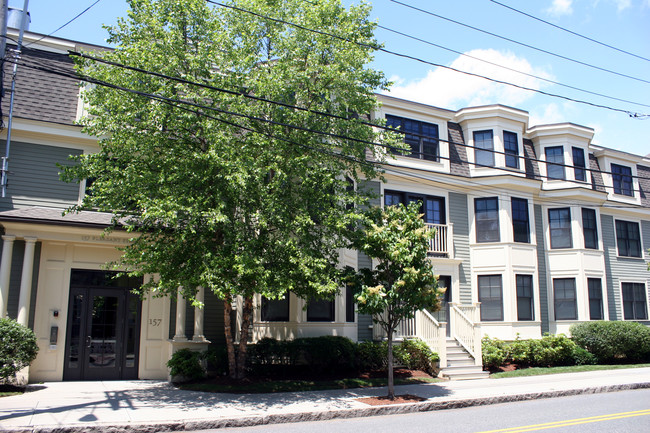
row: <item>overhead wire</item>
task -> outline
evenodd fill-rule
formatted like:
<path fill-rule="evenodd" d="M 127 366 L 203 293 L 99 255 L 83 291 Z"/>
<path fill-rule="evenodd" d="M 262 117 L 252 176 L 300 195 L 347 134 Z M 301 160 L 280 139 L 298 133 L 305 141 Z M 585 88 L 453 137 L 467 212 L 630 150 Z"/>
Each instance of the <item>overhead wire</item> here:
<path fill-rule="evenodd" d="M 187 101 L 175 99 L 127 88 L 76 74 L 64 70 L 57 71 L 54 69 L 25 63 L 25 67 L 36 69 L 72 78 L 79 79 L 95 84 L 100 85 L 168 103 L 187 105 L 192 107 L 216 111 L 222 114 L 226 114 L 238 116 L 285 127 L 291 128 L 322 135 L 336 136 L 336 134 L 332 134 L 322 131 L 274 121 L 224 110 Z M 493 168 L 502 171 L 520 176 L 525 173 L 520 170 L 503 167 L 488 166 L 471 161 L 459 158 L 455 161 L 476 166 Z M 345 140 L 351 140 L 374 146 L 382 147 L 390 149 L 392 147 L 382 143 L 370 142 L 366 140 L 362 140 L 340 135 L 336 137 Z M 430 137 L 433 140 L 474 148 L 473 146 L 463 144 L 441 139 Z M 565 179 L 566 182 L 576 183 L 581 186 L 589 185 L 589 183 L 570 179 Z M 250 129 L 239 124 L 229 123 L 229 124 L 258 133 L 265 134 L 259 131 Z M 611 188 L 606 185 L 593 182 L 591 187 L 598 187 Z M 537 178 L 556 179 L 547 175 L 535 174 Z M 557 163 L 548 163 L 556 166 L 563 165 L 570 168 L 575 168 L 574 166 Z M 578 167 L 585 171 L 599 171 L 586 167 Z M 451 157 L 438 156 L 439 159 L 448 160 L 452 161 Z M 485 150 L 492 153 L 506 153 L 493 150 Z M 216 120 L 228 123 L 221 118 L 211 117 Z M 304 147 L 302 143 L 295 142 L 293 143 Z M 632 191 L 638 192 L 641 190 L 633 188 Z M 525 156 L 519 156 L 519 158 L 525 159 Z M 623 175 L 630 179 L 632 176 Z M 361 162 L 359 159 L 354 161 Z M 271 138 L 279 138 L 275 136 Z"/>
<path fill-rule="evenodd" d="M 96 1 L 79 13 L 74 17 L 50 33 L 39 38 L 34 41 L 24 46 L 28 47 L 35 44 L 44 39 L 51 36 L 70 24 L 83 15 L 102 0 L 96 0 Z"/>
<path fill-rule="evenodd" d="M 632 56 L 636 58 L 650 62 L 650 58 L 645 57 L 617 47 L 611 45 L 581 34 L 566 28 L 542 19 L 533 15 L 520 10 L 508 5 L 495 0 L 488 0 L 492 2 L 517 13 L 528 17 L 573 35 L 584 39 L 619 52 Z"/>
<path fill-rule="evenodd" d="M 443 16 L 427 10 L 396 0 L 388 0 L 392 2 L 422 13 L 477 31 L 518 45 L 562 59 L 571 62 L 597 70 L 633 80 L 650 84 L 650 80 L 648 80 L 615 71 L 578 60 L 540 48 L 491 32 Z"/>
<path fill-rule="evenodd" d="M 284 24 L 310 32 L 334 38 L 395 56 L 412 60 L 425 64 L 450 70 L 463 74 L 480 78 L 499 84 L 503 84 L 509 86 L 577 103 L 603 109 L 624 113 L 633 118 L 641 118 L 650 117 L 650 114 L 636 113 L 631 111 L 605 105 L 577 99 L 532 88 L 515 84 L 507 81 L 499 80 L 482 75 L 465 71 L 445 65 L 425 60 L 418 57 L 389 50 L 380 46 L 365 43 L 352 40 L 348 38 L 320 30 L 309 28 L 295 23 L 265 15 L 239 7 L 222 3 L 214 0 L 206 0 L 206 2 L 253 15 L 263 19 Z"/>
<path fill-rule="evenodd" d="M 174 107 L 216 120 L 220 122 L 258 134 L 264 135 L 270 138 L 276 139 L 306 148 L 341 158 L 344 158 L 359 164 L 371 164 L 390 171 L 399 172 L 406 177 L 410 175 L 408 171 L 396 169 L 393 165 L 386 167 L 387 164 L 376 161 L 361 160 L 333 152 L 327 149 L 318 148 L 302 143 L 272 134 L 250 128 L 215 116 L 211 116 L 198 110 L 181 107 L 176 104 L 188 105 L 195 108 L 213 109 L 214 107 L 205 106 L 187 101 L 179 100 L 123 87 L 119 86 L 89 77 L 85 77 L 80 74 L 50 67 L 37 66 L 32 64 L 24 64 L 25 67 L 39 70 L 61 76 L 78 79 L 94 84 L 99 85 L 153 99 Z M 462 177 L 465 182 L 484 188 L 485 185 L 464 177 Z M 499 170 L 522 174 L 526 174 L 519 171 L 506 169 L 502 167 L 491 167 Z M 431 174 L 431 171 L 426 169 L 409 167 L 408 170 L 424 171 Z M 624 207 L 632 209 L 647 208 L 646 206 L 632 205 Z M 460 160 L 460 162 L 476 165 L 481 165 L 470 161 Z M 386 147 L 391 147 L 378 143 L 374 143 L 374 145 Z M 577 182 L 582 186 L 589 185 L 584 182 Z M 312 130 L 315 134 L 321 131 Z M 441 182 L 441 178 L 434 181 Z M 278 122 L 268 121 L 273 124 Z M 222 112 L 219 108 L 216 111 Z M 549 177 L 540 175 L 539 177 Z"/>

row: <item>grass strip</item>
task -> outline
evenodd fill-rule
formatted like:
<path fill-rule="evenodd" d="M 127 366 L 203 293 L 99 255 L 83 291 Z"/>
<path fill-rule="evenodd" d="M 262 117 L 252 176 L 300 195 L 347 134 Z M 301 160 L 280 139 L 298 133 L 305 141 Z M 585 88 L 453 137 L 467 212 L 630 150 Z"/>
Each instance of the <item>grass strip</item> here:
<path fill-rule="evenodd" d="M 616 365 L 582 365 L 576 366 L 544 367 L 534 367 L 521 369 L 510 371 L 493 373 L 489 376 L 492 378 L 497 378 L 522 377 L 553 374 L 562 373 L 584 372 L 589 371 L 612 370 L 634 368 L 650 367 L 650 364 L 620 364 Z"/>

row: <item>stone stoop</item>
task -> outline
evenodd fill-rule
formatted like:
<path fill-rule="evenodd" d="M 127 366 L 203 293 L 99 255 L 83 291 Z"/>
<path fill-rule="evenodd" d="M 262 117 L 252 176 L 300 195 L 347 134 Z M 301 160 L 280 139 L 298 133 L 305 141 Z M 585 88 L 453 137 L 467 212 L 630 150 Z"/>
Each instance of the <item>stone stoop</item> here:
<path fill-rule="evenodd" d="M 441 369 L 439 376 L 448 378 L 451 380 L 481 379 L 489 377 L 489 373 L 482 370 L 482 367 L 474 365 L 474 360 L 464 348 L 453 338 L 447 338 L 446 343 L 447 367 Z"/>

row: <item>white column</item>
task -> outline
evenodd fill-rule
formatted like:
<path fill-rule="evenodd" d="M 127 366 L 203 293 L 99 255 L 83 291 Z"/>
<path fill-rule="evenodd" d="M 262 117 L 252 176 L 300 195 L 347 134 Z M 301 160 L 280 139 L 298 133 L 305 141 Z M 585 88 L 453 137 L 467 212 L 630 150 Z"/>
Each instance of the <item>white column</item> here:
<path fill-rule="evenodd" d="M 173 341 L 186 341 L 187 339 L 185 332 L 186 306 L 186 301 L 182 294 L 182 287 L 178 289 L 177 296 L 176 324 L 176 329 Z"/>
<path fill-rule="evenodd" d="M 0 317 L 6 317 L 7 313 L 8 299 L 10 279 L 12 259 L 14 241 L 16 236 L 10 235 L 3 235 L 2 238 L 3 242 L 2 255 L 0 266 Z"/>
<path fill-rule="evenodd" d="M 17 322 L 25 326 L 28 326 L 32 281 L 35 246 L 37 238 L 33 237 L 25 237 L 25 247 L 22 272 L 18 307 Z"/>
<path fill-rule="evenodd" d="M 197 306 L 194 310 L 194 332 L 192 340 L 200 342 L 205 341 L 205 336 L 203 335 L 204 321 L 204 314 L 205 308 L 200 308 Z M 196 294 L 196 301 L 202 305 L 204 301 L 204 287 L 198 286 Z"/>

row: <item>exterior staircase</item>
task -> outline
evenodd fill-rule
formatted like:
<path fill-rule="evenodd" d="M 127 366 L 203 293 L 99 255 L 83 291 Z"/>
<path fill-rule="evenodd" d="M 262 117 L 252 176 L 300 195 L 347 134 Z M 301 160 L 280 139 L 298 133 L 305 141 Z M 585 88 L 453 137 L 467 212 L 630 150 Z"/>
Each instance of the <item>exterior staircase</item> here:
<path fill-rule="evenodd" d="M 489 377 L 488 372 L 482 370 L 481 365 L 476 365 L 474 358 L 453 338 L 446 338 L 446 356 L 447 366 L 441 369 L 439 376 L 454 380 L 480 379 Z"/>

